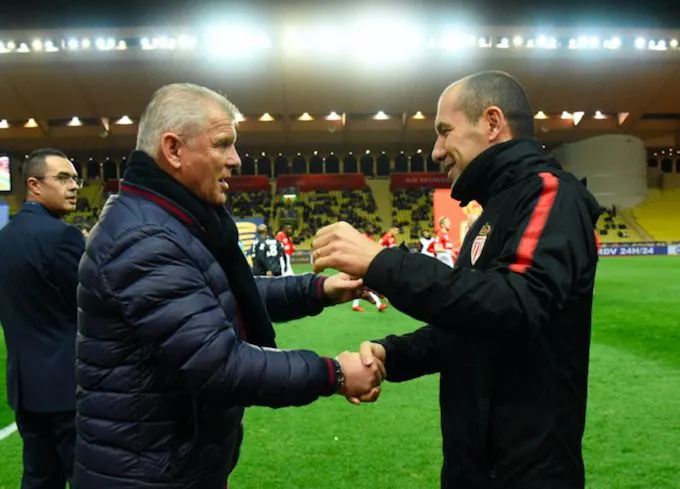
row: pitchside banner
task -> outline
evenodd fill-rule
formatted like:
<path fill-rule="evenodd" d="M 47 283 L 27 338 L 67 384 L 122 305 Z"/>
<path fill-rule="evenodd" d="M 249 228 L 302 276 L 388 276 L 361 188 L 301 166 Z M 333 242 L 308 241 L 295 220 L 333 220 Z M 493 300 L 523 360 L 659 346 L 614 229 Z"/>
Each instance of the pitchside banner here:
<path fill-rule="evenodd" d="M 602 244 L 598 255 L 602 257 L 615 256 L 639 256 L 662 255 L 676 255 L 680 254 L 680 244 L 675 243 L 667 244 L 653 242 L 649 243 L 615 244 Z"/>

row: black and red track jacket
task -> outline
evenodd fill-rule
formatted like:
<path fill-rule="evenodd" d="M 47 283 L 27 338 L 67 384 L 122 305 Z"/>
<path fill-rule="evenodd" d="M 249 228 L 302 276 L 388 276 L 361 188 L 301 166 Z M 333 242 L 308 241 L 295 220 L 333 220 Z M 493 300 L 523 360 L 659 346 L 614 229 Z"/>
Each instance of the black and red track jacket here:
<path fill-rule="evenodd" d="M 452 195 L 464 205 L 474 199 L 483 206 L 484 211 L 467 234 L 454 269 L 422 254 L 410 254 L 394 249 L 383 250 L 371 264 L 364 279 L 366 285 L 385 295 L 396 309 L 430 324 L 410 334 L 378 340 L 386 347 L 388 380 L 398 382 L 433 373 L 440 373 L 440 395 L 444 458 L 441 488 L 570 489 L 584 488 L 584 469 L 581 448 L 585 419 L 593 289 L 597 262 L 594 228 L 601 208 L 583 185 L 543 151 L 536 140 L 513 140 L 490 148 L 470 163 L 457 182 Z"/>

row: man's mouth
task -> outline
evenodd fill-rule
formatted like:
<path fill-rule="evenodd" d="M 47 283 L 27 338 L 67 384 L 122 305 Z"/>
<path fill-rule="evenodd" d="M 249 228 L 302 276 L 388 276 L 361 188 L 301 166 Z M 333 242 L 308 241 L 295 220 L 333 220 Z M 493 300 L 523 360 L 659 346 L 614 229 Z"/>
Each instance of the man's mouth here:
<path fill-rule="evenodd" d="M 229 185 L 227 181 L 227 178 L 226 177 L 218 180 L 218 181 L 223 192 L 227 192 L 229 189 Z"/>

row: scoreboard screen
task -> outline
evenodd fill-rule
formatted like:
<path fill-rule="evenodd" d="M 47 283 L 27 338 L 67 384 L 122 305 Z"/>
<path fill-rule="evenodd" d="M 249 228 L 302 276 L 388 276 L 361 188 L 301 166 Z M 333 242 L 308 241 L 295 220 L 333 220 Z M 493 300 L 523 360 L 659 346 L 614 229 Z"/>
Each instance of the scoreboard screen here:
<path fill-rule="evenodd" d="M 0 155 L 0 193 L 10 193 L 12 189 L 12 182 L 10 164 L 10 160 L 8 156 Z"/>

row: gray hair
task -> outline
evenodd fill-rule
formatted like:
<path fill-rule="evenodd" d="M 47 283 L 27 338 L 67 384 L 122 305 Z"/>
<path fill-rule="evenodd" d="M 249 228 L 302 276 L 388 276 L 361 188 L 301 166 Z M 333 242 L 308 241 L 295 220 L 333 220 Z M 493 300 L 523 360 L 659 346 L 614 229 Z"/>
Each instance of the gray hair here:
<path fill-rule="evenodd" d="M 167 132 L 173 132 L 185 138 L 188 145 L 205 127 L 208 108 L 212 106 L 220 107 L 236 124 L 241 113 L 236 106 L 222 95 L 208 88 L 188 83 L 177 83 L 163 86 L 154 93 L 150 102 L 145 109 L 140 119 L 137 138 L 136 149 L 143 151 L 156 158 L 161 136 Z"/>

